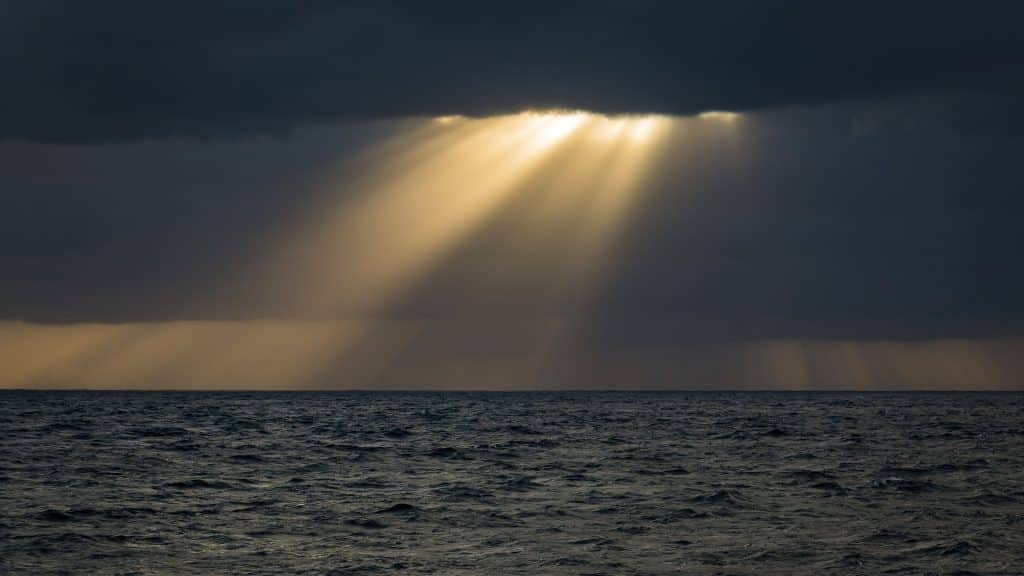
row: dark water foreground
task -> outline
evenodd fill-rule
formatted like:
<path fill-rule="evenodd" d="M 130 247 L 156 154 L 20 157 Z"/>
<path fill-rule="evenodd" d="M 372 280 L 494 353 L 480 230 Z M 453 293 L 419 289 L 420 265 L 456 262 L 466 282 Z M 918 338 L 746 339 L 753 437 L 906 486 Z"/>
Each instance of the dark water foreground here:
<path fill-rule="evenodd" d="M 407 394 L 335 393 L 256 394 L 0 392 L 0 574 L 612 574 L 1024 574 L 1024 394 L 787 394 L 751 393 Z"/>

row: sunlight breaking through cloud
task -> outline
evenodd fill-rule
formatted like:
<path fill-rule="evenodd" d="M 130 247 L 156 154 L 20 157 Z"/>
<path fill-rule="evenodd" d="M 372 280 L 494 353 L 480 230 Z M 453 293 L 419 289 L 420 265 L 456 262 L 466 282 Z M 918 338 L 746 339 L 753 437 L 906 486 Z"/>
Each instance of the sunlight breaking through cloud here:
<path fill-rule="evenodd" d="M 600 288 L 614 259 L 614 248 L 671 132 L 684 129 L 685 120 L 656 116 L 610 116 L 573 111 L 534 111 L 491 117 L 446 116 L 396 123 L 393 135 L 347 157 L 318 181 L 318 199 L 281 228 L 280 236 L 254 268 L 243 269 L 234 284 L 242 290 L 223 299 L 254 296 L 268 311 L 264 319 L 239 322 L 167 322 L 56 327 L 9 324 L 3 334 L 17 344 L 19 361 L 8 372 L 6 385 L 46 385 L 78 379 L 83 385 L 113 387 L 327 387 L 374 386 L 384 372 L 405 373 L 389 363 L 424 332 L 427 322 L 442 323 L 449 342 L 434 350 L 432 358 L 449 358 L 453 385 L 463 380 L 457 374 L 499 369 L 503 386 L 535 385 L 579 343 L 589 300 Z M 539 315 L 515 319 L 517 334 L 530 341 L 525 349 L 477 359 L 459 354 L 461 345 L 487 335 L 480 317 L 491 295 L 538 285 Z M 454 265 L 464 276 L 463 284 L 449 289 L 462 304 L 431 320 L 403 318 L 395 312 L 421 292 L 424 285 Z M 484 266 L 455 264 L 468 251 L 478 248 L 482 237 L 488 238 Z M 489 331 L 504 331 L 513 318 L 492 319 Z M 225 304 L 214 295 L 211 307 Z"/>
<path fill-rule="evenodd" d="M 598 115 L 580 111 L 530 112 L 492 117 L 447 116 L 390 123 L 387 136 L 342 159 L 314 183 L 317 198 L 282 226 L 278 237 L 254 268 L 241 271 L 226 299 L 254 296 L 266 315 L 239 321 L 184 321 L 54 325 L 0 322 L 0 387 L 200 388 L 229 389 L 315 388 L 530 389 L 551 385 L 614 388 L 641 382 L 647 388 L 710 387 L 793 388 L 831 386 L 847 388 L 962 386 L 965 381 L 996 388 L 1013 387 L 1023 344 L 1018 340 L 866 341 L 775 340 L 602 351 L 589 348 L 585 331 L 595 296 L 609 278 L 639 199 L 653 188 L 665 148 L 674 150 L 674 170 L 698 169 L 709 148 L 738 162 L 743 158 L 740 115 L 711 111 L 692 118 Z M 403 313 L 403 305 L 421 296 L 440 277 L 445 305 L 425 315 Z M 530 309 L 499 310 L 503 295 L 529 289 Z M 225 304 L 212 296 L 211 310 Z"/>
<path fill-rule="evenodd" d="M 315 208 L 309 221 L 286 245 L 269 269 L 267 282 L 279 282 L 284 277 L 292 291 L 286 297 L 301 308 L 377 312 L 388 307 L 444 262 L 447 256 L 503 209 L 517 195 L 543 190 L 545 195 L 574 199 L 553 215 L 563 226 L 582 221 L 590 227 L 581 233 L 591 245 L 573 258 L 581 264 L 596 257 L 591 251 L 605 238 L 611 237 L 645 168 L 644 157 L 650 157 L 658 136 L 664 133 L 670 121 L 659 117 L 606 117 L 577 111 L 559 112 L 531 112 L 491 118 L 435 117 L 426 132 L 392 144 L 403 153 L 383 155 L 368 165 L 365 177 L 358 182 L 330 182 L 325 185 L 338 188 L 337 198 Z M 538 212 L 549 206 L 544 198 L 537 198 Z M 530 234 L 530 213 L 521 224 Z"/>
<path fill-rule="evenodd" d="M 731 123 L 735 122 L 741 118 L 741 114 L 736 112 L 722 111 L 707 111 L 700 113 L 697 117 L 700 119 L 717 121 L 727 123 Z"/>

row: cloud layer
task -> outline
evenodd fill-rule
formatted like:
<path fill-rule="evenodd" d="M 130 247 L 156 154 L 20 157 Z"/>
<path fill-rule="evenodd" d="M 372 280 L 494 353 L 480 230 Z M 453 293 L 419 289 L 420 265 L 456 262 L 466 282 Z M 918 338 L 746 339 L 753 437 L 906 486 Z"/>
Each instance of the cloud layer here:
<path fill-rule="evenodd" d="M 55 142 L 90 142 L 175 136 L 210 137 L 286 131 L 305 124 L 346 117 L 496 113 L 532 108 L 577 108 L 595 111 L 688 114 L 717 109 L 741 110 L 938 91 L 1021 93 L 1024 43 L 1017 31 L 1024 5 L 1014 2 L 988 3 L 968 10 L 962 2 L 816 2 L 812 1 L 602 2 L 336 2 L 324 0 L 288 2 L 178 2 L 157 4 L 110 0 L 8 0 L 0 4 L 0 60 L 6 88 L 0 94 L 0 138 Z"/>

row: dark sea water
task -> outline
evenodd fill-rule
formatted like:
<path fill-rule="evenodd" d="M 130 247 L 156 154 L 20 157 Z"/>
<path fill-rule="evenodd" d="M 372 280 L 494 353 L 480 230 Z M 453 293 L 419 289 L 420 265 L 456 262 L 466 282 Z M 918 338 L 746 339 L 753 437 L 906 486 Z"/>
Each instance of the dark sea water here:
<path fill-rule="evenodd" d="M 445 394 L 441 393 L 178 393 L 0 392 L 0 574 L 754 574 L 1024 574 L 1024 394 L 610 393 Z"/>

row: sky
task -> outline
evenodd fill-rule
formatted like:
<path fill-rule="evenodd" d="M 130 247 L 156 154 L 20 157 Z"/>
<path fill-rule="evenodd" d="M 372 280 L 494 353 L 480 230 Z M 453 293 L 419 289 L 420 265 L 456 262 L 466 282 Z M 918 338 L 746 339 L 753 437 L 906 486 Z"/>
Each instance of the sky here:
<path fill-rule="evenodd" d="M 981 389 L 1024 388 L 1024 267 L 1020 266 L 1024 143 L 1024 42 L 1015 31 L 1024 9 L 1013 2 L 465 2 L 95 2 L 0 0 L 0 196 L 0 387 L 280 389 Z"/>

